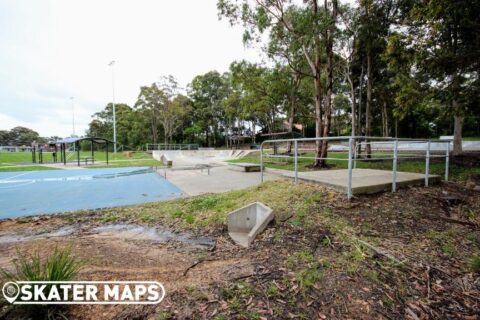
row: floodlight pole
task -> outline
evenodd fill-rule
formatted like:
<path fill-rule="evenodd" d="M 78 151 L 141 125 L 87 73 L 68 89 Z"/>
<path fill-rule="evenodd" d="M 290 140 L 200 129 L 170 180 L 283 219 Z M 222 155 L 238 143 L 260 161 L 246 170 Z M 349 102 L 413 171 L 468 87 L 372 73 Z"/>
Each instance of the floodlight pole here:
<path fill-rule="evenodd" d="M 117 148 L 116 129 L 116 116 L 115 97 L 114 77 L 114 66 L 115 62 L 113 59 L 109 64 L 110 68 L 111 66 L 112 74 L 112 96 L 113 116 L 113 128 L 114 152 L 115 153 L 117 152 Z"/>

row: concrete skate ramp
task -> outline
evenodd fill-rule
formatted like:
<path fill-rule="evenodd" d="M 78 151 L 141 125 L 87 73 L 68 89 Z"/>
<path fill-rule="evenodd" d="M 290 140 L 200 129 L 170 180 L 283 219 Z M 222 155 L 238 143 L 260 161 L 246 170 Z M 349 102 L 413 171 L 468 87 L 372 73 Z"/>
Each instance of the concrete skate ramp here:
<path fill-rule="evenodd" d="M 168 151 L 160 150 L 152 152 L 153 158 L 162 162 L 162 158 L 168 158 L 171 162 L 173 167 L 189 166 L 199 164 L 203 164 L 216 165 L 225 164 L 223 161 L 237 159 L 243 157 L 252 151 L 248 150 L 226 150 L 201 149 L 197 150 L 174 150 Z"/>

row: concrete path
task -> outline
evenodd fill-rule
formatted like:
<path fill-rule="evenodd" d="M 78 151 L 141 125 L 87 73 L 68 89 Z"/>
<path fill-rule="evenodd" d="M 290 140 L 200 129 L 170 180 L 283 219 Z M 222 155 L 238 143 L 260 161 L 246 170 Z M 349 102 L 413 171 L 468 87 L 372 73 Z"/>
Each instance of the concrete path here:
<path fill-rule="evenodd" d="M 228 166 L 220 166 L 211 168 L 209 176 L 206 169 L 177 170 L 161 169 L 157 172 L 163 176 L 166 172 L 166 179 L 171 182 L 184 191 L 187 195 L 192 196 L 208 193 L 220 193 L 233 190 L 237 190 L 255 186 L 260 184 L 260 174 L 257 172 L 241 172 L 230 169 Z M 277 174 L 266 173 L 264 179 L 266 181 L 281 179 L 282 177 Z"/>
<path fill-rule="evenodd" d="M 353 194 L 368 194 L 391 190 L 393 175 L 392 171 L 368 169 L 353 169 L 352 176 L 352 190 Z M 303 172 L 298 173 L 299 180 L 316 183 L 330 187 L 342 192 L 347 192 L 348 176 L 348 170 L 342 169 L 340 170 L 330 170 Z M 412 185 L 424 185 L 426 175 L 422 174 L 405 172 L 397 172 L 397 188 Z M 429 175 L 429 184 L 438 183 L 442 178 L 437 175 Z M 281 175 L 290 178 L 294 178 L 294 172 L 282 170 Z M 275 170 L 276 173 L 280 173 L 279 170 Z M 267 172 L 272 172 L 268 168 Z"/>
<path fill-rule="evenodd" d="M 73 163 L 67 163 L 67 165 L 65 165 L 62 163 L 55 163 L 51 164 L 41 164 L 41 166 L 43 166 L 57 169 L 70 170 L 75 170 L 80 169 L 91 168 L 88 166 L 78 166 L 76 162 L 74 165 Z"/>
<path fill-rule="evenodd" d="M 260 172 L 242 172 L 232 169 L 227 166 L 211 167 L 209 176 L 206 169 L 176 170 L 166 169 L 158 169 L 159 174 L 166 175 L 168 180 L 184 191 L 187 195 L 192 196 L 209 193 L 218 193 L 247 188 L 260 184 Z M 391 187 L 393 175 L 391 171 L 368 169 L 353 169 L 352 176 L 352 188 L 353 194 L 368 194 L 391 190 Z M 327 170 L 319 171 L 299 172 L 298 175 L 299 180 L 322 185 L 329 187 L 341 192 L 347 193 L 348 174 L 348 170 L 344 169 L 340 170 Z M 397 172 L 397 188 L 413 185 L 422 186 L 425 182 L 425 178 L 424 174 L 404 172 Z M 285 170 L 273 169 L 267 168 L 264 174 L 264 181 L 278 180 L 284 178 L 294 179 L 294 172 Z M 430 175 L 428 183 L 432 185 L 441 181 L 441 177 L 437 175 Z"/>

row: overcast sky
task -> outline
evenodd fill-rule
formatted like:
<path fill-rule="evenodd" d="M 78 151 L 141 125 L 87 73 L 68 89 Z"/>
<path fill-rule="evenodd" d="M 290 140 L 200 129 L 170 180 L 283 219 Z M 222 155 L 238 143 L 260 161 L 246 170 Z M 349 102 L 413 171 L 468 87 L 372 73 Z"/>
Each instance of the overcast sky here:
<path fill-rule="evenodd" d="M 101 110 L 112 98 L 111 70 L 107 64 L 115 59 L 115 85 L 116 101 L 134 105 L 140 86 L 151 84 L 162 75 L 173 74 L 184 87 L 195 75 L 206 73 L 211 70 L 226 71 L 231 61 L 243 59 L 260 61 L 258 50 L 243 48 L 241 27 L 231 28 L 226 20 L 219 21 L 216 6 L 216 0 L 75 0 L 0 0 L 0 130 L 7 130 L 19 125 L 31 128 L 39 132 L 41 136 L 69 136 L 72 132 L 72 110 L 70 97 L 74 96 L 76 133 L 83 136 L 93 113 Z"/>

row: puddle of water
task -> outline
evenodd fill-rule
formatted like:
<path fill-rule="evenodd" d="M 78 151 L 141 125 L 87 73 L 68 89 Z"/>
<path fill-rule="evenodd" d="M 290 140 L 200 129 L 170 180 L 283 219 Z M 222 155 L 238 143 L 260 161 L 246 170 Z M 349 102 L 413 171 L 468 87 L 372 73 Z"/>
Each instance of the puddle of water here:
<path fill-rule="evenodd" d="M 195 237 L 188 233 L 176 233 L 166 229 L 162 229 L 129 224 L 115 224 L 111 225 L 102 226 L 91 229 L 92 232 L 101 236 L 111 236 L 119 238 L 139 240 L 148 240 L 160 242 L 177 241 L 199 247 L 210 247 L 214 245 L 214 239 L 205 237 Z"/>
<path fill-rule="evenodd" d="M 60 237 L 69 235 L 74 233 L 79 228 L 76 226 L 65 226 L 52 231 L 34 234 L 10 233 L 0 234 L 0 243 L 10 243 L 30 241 L 54 237 Z"/>
<path fill-rule="evenodd" d="M 201 248 L 212 247 L 215 242 L 213 238 L 201 237 L 196 237 L 188 233 L 176 233 L 166 229 L 162 229 L 131 224 L 114 224 L 96 227 L 89 229 L 82 229 L 89 235 L 96 235 L 102 237 L 113 237 L 121 239 L 138 240 L 146 240 L 158 242 L 178 241 L 192 246 Z M 62 237 L 70 235 L 82 228 L 78 225 L 72 226 L 65 226 L 55 230 L 36 234 L 14 233 L 8 233 L 0 234 L 0 243 L 6 244 L 11 243 L 31 241 L 55 237 Z"/>

